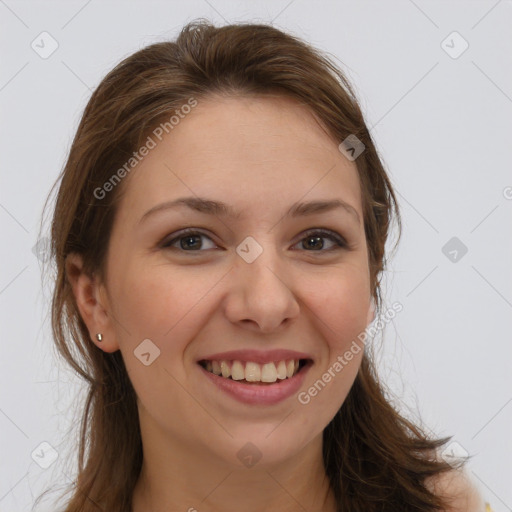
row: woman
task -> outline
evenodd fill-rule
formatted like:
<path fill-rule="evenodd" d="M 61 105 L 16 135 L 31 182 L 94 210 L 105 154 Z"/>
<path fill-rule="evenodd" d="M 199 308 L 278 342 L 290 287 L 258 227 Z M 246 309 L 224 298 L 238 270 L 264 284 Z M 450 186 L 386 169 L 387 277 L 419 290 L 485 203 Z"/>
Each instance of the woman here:
<path fill-rule="evenodd" d="M 87 105 L 62 175 L 52 224 L 52 247 L 58 272 L 52 311 L 54 335 L 58 350 L 90 385 L 82 425 L 77 482 L 65 511 L 157 512 L 174 510 L 389 511 L 482 511 L 486 507 L 463 474 L 436 454 L 447 440 L 433 440 L 394 410 L 378 380 L 365 343 L 367 327 L 382 310 L 380 278 L 386 262 L 384 249 L 394 212 L 400 227 L 396 198 L 349 83 L 330 61 L 302 42 L 268 25 L 231 25 L 220 28 L 199 21 L 185 27 L 175 42 L 156 43 L 128 57 L 104 78 Z"/>

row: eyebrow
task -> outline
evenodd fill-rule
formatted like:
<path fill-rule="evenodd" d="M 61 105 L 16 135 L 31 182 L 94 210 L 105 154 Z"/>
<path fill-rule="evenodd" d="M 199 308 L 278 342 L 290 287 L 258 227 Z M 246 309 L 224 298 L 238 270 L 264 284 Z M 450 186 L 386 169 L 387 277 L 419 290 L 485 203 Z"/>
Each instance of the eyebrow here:
<path fill-rule="evenodd" d="M 185 207 L 204 214 L 235 219 L 240 219 L 242 212 L 238 212 L 229 205 L 223 202 L 205 198 L 197 197 L 184 197 L 162 203 L 153 207 L 144 214 L 139 221 L 140 223 L 155 213 L 170 209 Z M 349 213 L 360 224 L 360 217 L 356 209 L 348 203 L 340 199 L 333 199 L 331 200 L 320 200 L 298 203 L 294 203 L 285 214 L 285 217 L 293 217 L 306 216 L 331 211 L 335 209 L 341 209 Z"/>

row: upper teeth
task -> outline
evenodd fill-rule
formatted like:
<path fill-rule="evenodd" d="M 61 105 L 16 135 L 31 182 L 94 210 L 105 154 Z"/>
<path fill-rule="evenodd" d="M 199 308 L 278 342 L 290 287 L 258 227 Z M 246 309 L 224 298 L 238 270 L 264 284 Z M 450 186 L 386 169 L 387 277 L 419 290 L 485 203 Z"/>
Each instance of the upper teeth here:
<path fill-rule="evenodd" d="M 230 377 L 234 380 L 245 380 L 251 382 L 274 382 L 278 379 L 282 380 L 293 376 L 298 370 L 299 360 L 286 360 L 261 364 L 254 362 L 242 362 L 238 360 L 231 361 L 223 360 L 218 360 L 206 361 L 205 367 L 207 371 L 226 378 Z"/>

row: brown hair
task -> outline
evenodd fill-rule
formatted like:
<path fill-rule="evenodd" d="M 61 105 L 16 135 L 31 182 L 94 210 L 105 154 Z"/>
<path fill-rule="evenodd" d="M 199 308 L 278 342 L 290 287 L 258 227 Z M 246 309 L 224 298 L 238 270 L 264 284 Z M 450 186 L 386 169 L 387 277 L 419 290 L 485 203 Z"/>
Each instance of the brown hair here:
<path fill-rule="evenodd" d="M 56 278 L 52 306 L 52 328 L 57 350 L 78 374 L 88 382 L 88 393 L 80 431 L 77 481 L 64 512 L 131 511 L 132 492 L 142 465 L 142 448 L 135 392 L 128 377 L 120 351 L 105 354 L 89 338 L 89 332 L 79 313 L 65 270 L 65 259 L 71 253 L 81 254 L 87 274 L 104 277 L 105 257 L 114 216 L 126 179 L 99 200 L 94 191 L 103 186 L 140 146 L 150 131 L 192 98 L 199 100 L 214 96 L 279 94 L 307 105 L 337 143 L 354 134 L 366 148 L 355 161 L 360 180 L 373 297 L 379 313 L 381 305 L 380 279 L 386 264 L 385 245 L 393 216 L 398 223 L 400 239 L 401 222 L 395 194 L 365 123 L 355 95 L 347 80 L 331 60 L 300 40 L 273 27 L 261 24 L 236 24 L 218 28 L 202 20 L 185 25 L 175 42 L 160 42 L 144 48 L 123 60 L 103 79 L 88 102 L 71 147 L 67 162 L 56 184 L 60 181 L 51 228 L 51 253 L 56 265 Z M 440 497 L 430 491 L 425 481 L 449 469 L 449 465 L 432 456 L 446 440 L 431 439 L 419 428 L 396 411 L 377 377 L 370 357 L 365 354 L 357 377 L 345 402 L 325 429 L 323 434 L 325 467 L 340 511 L 434 511 L 445 507 Z"/>

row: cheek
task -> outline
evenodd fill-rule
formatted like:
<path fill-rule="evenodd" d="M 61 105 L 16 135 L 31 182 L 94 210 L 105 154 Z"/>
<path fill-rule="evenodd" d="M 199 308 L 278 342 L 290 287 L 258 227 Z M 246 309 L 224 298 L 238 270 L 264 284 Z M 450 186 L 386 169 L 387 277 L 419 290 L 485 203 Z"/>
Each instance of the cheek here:
<path fill-rule="evenodd" d="M 115 309 L 120 322 L 124 320 L 129 327 L 130 331 L 139 336 L 147 337 L 160 335 L 165 322 L 168 330 L 172 325 L 176 303 L 175 298 L 178 292 L 176 280 L 163 279 L 161 267 L 144 267 L 128 260 L 125 265 L 117 267 L 112 280 L 115 299 Z M 173 308 L 168 306 L 174 301 Z"/>
<path fill-rule="evenodd" d="M 301 404 L 310 412 L 314 410 L 315 421 L 326 426 L 343 403 L 352 386 L 358 372 L 364 352 L 364 345 L 358 336 L 365 331 L 369 305 L 370 290 L 367 270 L 362 266 L 344 266 L 332 272 L 327 276 L 316 276 L 307 280 L 304 285 L 307 290 L 303 297 L 310 297 L 307 304 L 312 316 L 312 321 L 317 331 L 315 335 L 325 347 L 324 356 L 311 374 L 298 399 Z"/>
<path fill-rule="evenodd" d="M 297 398 L 306 421 L 312 429 L 324 429 L 345 401 L 359 370 L 364 351 L 364 345 L 358 337 L 365 330 L 369 303 L 369 294 L 368 281 L 364 273 L 347 275 L 340 273 L 338 277 L 322 284 L 322 294 L 314 296 L 308 304 L 314 316 L 314 324 L 318 331 L 314 334 L 324 346 L 323 357 L 311 370 L 310 375 Z"/>
<path fill-rule="evenodd" d="M 323 336 L 331 353 L 342 353 L 360 333 L 365 331 L 369 306 L 370 290 L 367 270 L 357 266 L 350 266 L 332 272 L 328 275 L 311 278 L 306 282 L 304 297 L 309 297 L 307 305 L 314 316 L 313 320 Z"/>
<path fill-rule="evenodd" d="M 204 305 L 208 303 L 207 294 L 218 282 L 221 276 L 213 272 L 209 273 L 194 271 L 190 267 L 181 269 L 175 266 L 172 270 L 164 264 L 158 265 L 131 265 L 117 271 L 113 283 L 113 299 L 120 340 L 127 348 L 133 348 L 146 338 L 153 340 L 161 350 L 163 357 L 168 353 L 173 355 L 173 362 L 177 353 L 182 353 L 191 336 L 201 328 L 201 323 L 204 319 Z"/>
<path fill-rule="evenodd" d="M 195 411 L 194 403 L 178 383 L 185 382 L 186 377 L 185 373 L 184 356 L 186 349 L 196 330 L 200 328 L 201 305 L 206 293 L 215 284 L 212 277 L 203 276 L 202 280 L 194 278 L 178 269 L 173 269 L 172 274 L 165 265 L 137 267 L 133 265 L 117 269 L 116 274 L 112 276 L 113 301 L 115 305 L 116 333 L 130 379 L 142 404 L 152 415 L 159 416 L 161 422 L 171 425 L 173 421 L 169 411 L 178 409 Z M 143 358 L 143 353 L 149 353 L 149 364 L 145 365 Z M 140 345 L 146 339 L 151 340 L 152 344 Z M 139 347 L 146 347 L 143 351 Z"/>

